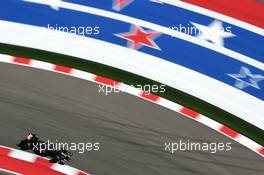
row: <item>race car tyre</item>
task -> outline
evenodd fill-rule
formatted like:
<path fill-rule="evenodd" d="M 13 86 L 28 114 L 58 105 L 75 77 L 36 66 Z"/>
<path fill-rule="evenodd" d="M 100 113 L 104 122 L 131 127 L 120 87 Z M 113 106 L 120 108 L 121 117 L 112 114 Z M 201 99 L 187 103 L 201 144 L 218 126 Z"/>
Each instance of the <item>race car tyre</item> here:
<path fill-rule="evenodd" d="M 20 147 L 21 150 L 28 150 L 30 147 L 31 146 L 30 143 L 24 140 L 23 140 L 16 146 Z"/>

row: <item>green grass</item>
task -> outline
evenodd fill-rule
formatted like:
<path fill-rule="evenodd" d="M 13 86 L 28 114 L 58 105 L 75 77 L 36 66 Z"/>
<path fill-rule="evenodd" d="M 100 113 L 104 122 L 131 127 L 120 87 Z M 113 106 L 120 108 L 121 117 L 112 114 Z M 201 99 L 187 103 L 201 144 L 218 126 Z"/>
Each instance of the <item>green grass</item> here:
<path fill-rule="evenodd" d="M 71 67 L 103 76 L 132 85 L 138 84 L 142 85 L 161 84 L 156 82 L 134 74 L 111 67 L 93 62 L 73 57 L 44 51 L 33 49 L 4 44 L 0 44 L 0 52 L 6 54 L 32 58 L 38 60 Z M 264 131 L 225 111 L 219 108 L 199 99 L 171 87 L 166 86 L 166 93 L 157 93 L 155 94 L 175 102 L 207 116 L 212 119 L 221 123 L 227 126 L 248 137 L 262 145 L 264 145 Z"/>

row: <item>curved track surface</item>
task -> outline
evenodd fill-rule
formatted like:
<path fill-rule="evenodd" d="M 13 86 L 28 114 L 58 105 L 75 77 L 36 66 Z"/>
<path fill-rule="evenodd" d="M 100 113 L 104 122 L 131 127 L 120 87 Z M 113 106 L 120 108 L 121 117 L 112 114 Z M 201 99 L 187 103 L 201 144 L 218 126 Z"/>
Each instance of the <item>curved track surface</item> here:
<path fill-rule="evenodd" d="M 29 131 L 38 133 L 44 139 L 58 140 L 65 142 L 100 142 L 100 151 L 86 152 L 82 154 L 75 153 L 70 165 L 96 175 L 158 175 L 162 174 L 171 175 L 177 174 L 184 175 L 196 175 L 200 174 L 207 175 L 264 175 L 264 159 L 253 152 L 217 132 L 181 115 L 169 110 L 133 96 L 122 93 L 113 94 L 106 96 L 98 92 L 98 85 L 90 82 L 59 74 L 19 66 L 0 63 L 0 144 L 15 148 L 18 141 Z M 220 152 L 213 154 L 206 152 L 177 152 L 173 154 L 164 151 L 164 142 L 170 141 L 178 143 L 179 139 L 197 142 L 232 142 L 232 150 L 228 152 Z"/>

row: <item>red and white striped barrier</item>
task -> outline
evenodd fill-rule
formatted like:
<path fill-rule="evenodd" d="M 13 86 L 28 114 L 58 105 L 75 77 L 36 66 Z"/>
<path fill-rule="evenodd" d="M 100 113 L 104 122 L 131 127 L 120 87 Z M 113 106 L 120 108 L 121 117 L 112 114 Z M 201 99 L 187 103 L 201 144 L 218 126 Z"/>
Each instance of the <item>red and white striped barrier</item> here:
<path fill-rule="evenodd" d="M 62 165 L 55 163 L 51 163 L 46 159 L 31 153 L 6 147 L 4 146 L 0 146 L 0 171 L 8 172 L 8 173 L 20 175 L 50 175 L 48 174 L 57 175 L 89 175 L 89 174 L 67 165 Z"/>
<path fill-rule="evenodd" d="M 90 73 L 78 70 L 73 68 L 57 65 L 52 64 L 36 60 L 24 58 L 5 55 L 0 55 L 0 62 L 2 62 L 20 65 L 46 70 L 50 71 L 64 74 L 86 80 L 98 83 L 117 87 L 123 91 L 160 105 L 167 108 L 182 114 L 207 126 L 221 133 L 247 147 L 261 156 L 264 157 L 264 147 L 261 145 L 239 133 L 226 126 L 219 123 L 205 116 L 173 102 L 153 94 L 149 94 L 145 92 L 131 86 L 100 76 L 95 75 Z"/>

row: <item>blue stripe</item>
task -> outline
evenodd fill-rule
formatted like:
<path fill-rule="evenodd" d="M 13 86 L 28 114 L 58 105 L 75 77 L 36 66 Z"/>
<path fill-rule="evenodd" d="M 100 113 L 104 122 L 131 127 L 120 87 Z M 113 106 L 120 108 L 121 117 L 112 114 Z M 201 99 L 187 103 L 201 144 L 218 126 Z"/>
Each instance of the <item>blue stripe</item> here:
<path fill-rule="evenodd" d="M 204 25 L 207 25 L 216 19 L 180 8 L 166 4 L 162 4 L 154 3 L 148 0 L 136 0 L 128 6 L 120 11 L 118 13 L 133 17 L 155 23 L 163 26 L 170 27 L 182 25 L 185 26 L 192 26 L 190 22 L 193 22 Z M 230 27 L 232 34 L 236 34 L 236 37 L 229 38 L 225 39 L 225 47 L 229 49 L 243 54 L 264 63 L 264 51 L 263 47 L 264 41 L 264 37 L 255 33 L 249 31 L 227 23 L 223 23 L 224 28 Z M 116 11 L 111 9 L 112 5 L 112 0 L 66 0 L 66 2 L 70 2 L 78 4 L 85 5 L 106 10 L 116 12 Z M 193 36 L 195 34 L 190 34 Z"/>
<path fill-rule="evenodd" d="M 100 35 L 87 35 L 87 37 L 91 37 L 124 46 L 126 46 L 127 42 L 126 40 L 115 36 L 114 34 L 128 32 L 130 28 L 130 24 L 94 15 L 63 9 L 58 12 L 53 10 L 48 6 L 34 4 L 14 1 L 7 3 L 2 3 L 0 9 L 0 15 L 2 20 L 18 22 L 43 27 L 47 27 L 48 24 L 52 25 L 65 26 L 69 27 L 74 26 L 100 26 Z M 147 47 L 142 47 L 139 51 L 156 56 L 171 62 L 191 69 L 233 86 L 235 82 L 235 80 L 227 75 L 227 73 L 238 73 L 242 65 L 248 68 L 255 74 L 264 74 L 264 72 L 251 66 L 224 55 L 176 38 L 166 35 L 162 35 L 154 40 L 162 50 L 162 51 Z M 256 89 L 252 87 L 244 88 L 244 91 L 260 99 L 264 100 L 264 95 L 263 90 Z M 258 83 L 262 89 L 264 88 L 264 82 Z M 218 93 L 216 92 L 208 92 L 208 94 L 213 93 Z M 170 75 L 173 76 L 182 76 L 180 75 Z"/>

